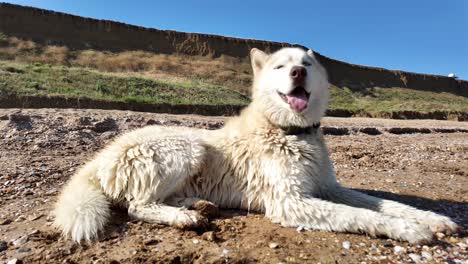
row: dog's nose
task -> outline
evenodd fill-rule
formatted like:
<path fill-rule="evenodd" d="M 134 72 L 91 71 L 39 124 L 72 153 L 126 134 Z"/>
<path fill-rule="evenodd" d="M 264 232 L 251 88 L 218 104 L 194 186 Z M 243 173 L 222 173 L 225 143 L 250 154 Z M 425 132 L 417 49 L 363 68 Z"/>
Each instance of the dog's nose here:
<path fill-rule="evenodd" d="M 293 66 L 291 69 L 290 74 L 291 78 L 296 81 L 302 81 L 307 75 L 307 71 L 305 67 L 299 66 Z"/>

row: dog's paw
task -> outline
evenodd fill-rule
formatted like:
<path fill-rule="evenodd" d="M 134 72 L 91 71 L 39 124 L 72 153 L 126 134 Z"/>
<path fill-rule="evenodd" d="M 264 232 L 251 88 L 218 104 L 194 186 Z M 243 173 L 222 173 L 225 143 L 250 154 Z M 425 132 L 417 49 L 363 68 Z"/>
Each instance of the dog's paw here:
<path fill-rule="evenodd" d="M 424 221 L 420 221 L 424 224 L 428 225 L 430 229 L 433 233 L 442 232 L 440 233 L 452 234 L 456 233 L 459 229 L 459 226 L 448 217 L 440 215 L 434 214 L 424 219 Z"/>
<path fill-rule="evenodd" d="M 433 233 L 429 227 L 430 226 L 413 221 L 409 221 L 405 219 L 396 219 L 392 222 L 392 226 L 388 235 L 391 238 L 400 240 L 407 241 L 412 244 L 422 244 L 430 242 L 433 238 Z"/>
<path fill-rule="evenodd" d="M 219 213 L 219 210 L 217 205 L 211 202 L 205 200 L 201 200 L 197 202 L 189 209 L 193 209 L 200 213 L 202 215 L 210 219 L 213 218 L 217 217 Z"/>
<path fill-rule="evenodd" d="M 208 219 L 197 211 L 187 211 L 180 215 L 179 215 L 175 221 L 174 225 L 179 228 L 182 229 L 186 230 L 201 229 L 205 229 L 208 225 Z"/>

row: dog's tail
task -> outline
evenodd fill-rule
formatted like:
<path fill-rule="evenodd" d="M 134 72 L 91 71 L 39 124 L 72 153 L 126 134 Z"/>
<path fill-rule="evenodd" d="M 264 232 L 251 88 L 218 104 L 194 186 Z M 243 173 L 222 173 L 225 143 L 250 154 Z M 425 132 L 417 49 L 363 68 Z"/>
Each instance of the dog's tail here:
<path fill-rule="evenodd" d="M 76 173 L 71 180 L 62 191 L 59 197 L 54 210 L 55 218 L 54 225 L 62 231 L 62 235 L 66 237 L 71 237 L 74 241 L 89 240 L 96 238 L 99 232 L 103 229 L 109 218 L 110 214 L 110 203 L 99 187 L 98 183 L 92 181 L 95 170 L 85 167 Z"/>

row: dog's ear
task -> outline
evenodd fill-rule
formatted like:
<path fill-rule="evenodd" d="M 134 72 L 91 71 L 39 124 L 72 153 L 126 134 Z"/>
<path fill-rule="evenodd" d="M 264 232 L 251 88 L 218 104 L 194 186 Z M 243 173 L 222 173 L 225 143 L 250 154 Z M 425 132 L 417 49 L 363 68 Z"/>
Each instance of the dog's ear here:
<path fill-rule="evenodd" d="M 252 48 L 250 52 L 251 63 L 253 70 L 255 76 L 263 67 L 268 57 L 268 55 L 264 52 L 256 48 Z"/>
<path fill-rule="evenodd" d="M 307 54 L 312 58 L 315 60 L 316 60 L 314 53 L 312 50 L 308 49 Z"/>

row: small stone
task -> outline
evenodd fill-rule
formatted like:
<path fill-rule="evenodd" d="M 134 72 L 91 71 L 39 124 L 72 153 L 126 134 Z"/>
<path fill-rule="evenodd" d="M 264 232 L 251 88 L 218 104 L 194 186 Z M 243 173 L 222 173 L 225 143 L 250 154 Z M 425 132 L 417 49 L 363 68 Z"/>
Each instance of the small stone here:
<path fill-rule="evenodd" d="M 468 246 L 466 243 L 460 242 L 456 244 L 458 245 L 457 246 L 464 250 L 464 248 L 465 250 Z"/>
<path fill-rule="evenodd" d="M 197 244 L 196 245 L 200 243 L 201 242 L 197 239 L 194 239 L 192 240 L 193 244 Z"/>
<path fill-rule="evenodd" d="M 351 245 L 352 244 L 348 241 L 344 241 L 342 244 L 342 247 L 345 249 L 350 249 Z"/>
<path fill-rule="evenodd" d="M 454 237 L 450 237 L 449 240 L 450 243 L 457 243 L 460 241 L 458 239 Z"/>
<path fill-rule="evenodd" d="M 25 244 L 28 240 L 28 236 L 23 236 L 13 241 L 13 245 L 15 246 L 19 246 Z"/>
<path fill-rule="evenodd" d="M 10 219 L 4 218 L 6 219 L 0 219 L 0 225 L 7 225 L 11 223 L 13 221 Z"/>
<path fill-rule="evenodd" d="M 304 231 L 304 227 L 302 226 L 300 226 L 296 228 L 296 231 L 300 233 L 300 232 Z"/>
<path fill-rule="evenodd" d="M 445 236 L 446 235 L 440 232 L 438 232 L 435 234 L 438 239 L 443 239 Z"/>
<path fill-rule="evenodd" d="M 1 252 L 7 249 L 8 247 L 7 243 L 4 241 L 0 241 L 0 252 Z"/>
<path fill-rule="evenodd" d="M 422 263 L 422 259 L 420 255 L 412 253 L 411 252 L 408 256 L 416 263 Z"/>
<path fill-rule="evenodd" d="M 30 221 L 34 221 L 42 217 L 44 215 L 42 214 L 35 214 L 28 216 L 28 220 Z"/>
<path fill-rule="evenodd" d="M 385 247 L 389 247 L 393 246 L 392 242 L 388 240 L 385 240 L 381 242 L 381 245 Z"/>
<path fill-rule="evenodd" d="M 222 252 L 223 255 L 226 255 L 230 253 L 230 250 L 226 249 L 223 249 Z"/>
<path fill-rule="evenodd" d="M 269 243 L 269 247 L 273 249 L 275 249 L 279 247 L 279 244 L 277 243 Z"/>
<path fill-rule="evenodd" d="M 7 262 L 7 264 L 19 264 L 24 263 L 20 260 L 15 258 L 16 259 L 12 259 Z"/>
<path fill-rule="evenodd" d="M 394 249 L 394 253 L 398 255 L 401 254 L 405 252 L 405 249 L 403 247 L 399 246 L 395 246 Z"/>
<path fill-rule="evenodd" d="M 118 129 L 118 126 L 115 120 L 111 118 L 105 118 L 103 121 L 95 123 L 93 127 L 91 129 L 95 131 L 95 132 L 102 133 L 109 131 L 114 131 Z"/>
<path fill-rule="evenodd" d="M 26 220 L 26 217 L 23 215 L 21 215 L 17 217 L 14 222 L 24 222 L 22 221 Z"/>
<path fill-rule="evenodd" d="M 160 241 L 156 239 L 152 238 L 148 239 L 147 239 L 143 241 L 144 245 L 149 246 L 157 245 Z"/>
<path fill-rule="evenodd" d="M 46 217 L 46 221 L 49 222 L 53 222 L 55 218 L 53 215 L 49 215 Z"/>
<path fill-rule="evenodd" d="M 213 231 L 208 231 L 210 232 L 206 232 L 202 234 L 201 238 L 207 241 L 208 241 L 212 242 L 216 240 L 216 237 Z"/>
<path fill-rule="evenodd" d="M 432 254 L 428 251 L 422 251 L 421 254 L 424 259 L 429 260 L 429 261 L 433 259 Z"/>
<path fill-rule="evenodd" d="M 22 248 L 18 248 L 16 251 L 16 252 L 21 253 L 23 253 L 31 251 L 31 248 L 27 248 L 21 247 Z"/>
<path fill-rule="evenodd" d="M 161 122 L 156 120 L 150 119 L 147 121 L 147 125 L 161 125 Z"/>
<path fill-rule="evenodd" d="M 36 229 L 32 230 L 29 234 L 31 236 L 39 234 L 40 231 Z"/>

